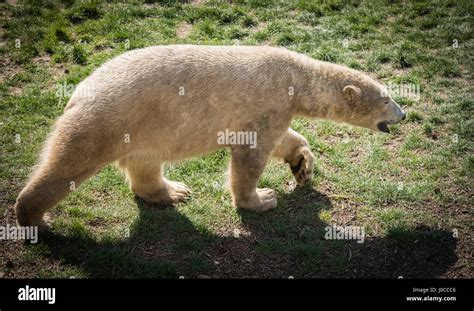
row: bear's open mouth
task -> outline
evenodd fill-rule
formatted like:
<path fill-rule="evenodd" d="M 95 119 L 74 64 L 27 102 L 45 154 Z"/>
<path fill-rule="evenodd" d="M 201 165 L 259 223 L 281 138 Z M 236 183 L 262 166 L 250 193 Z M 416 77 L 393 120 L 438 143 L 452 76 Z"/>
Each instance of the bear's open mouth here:
<path fill-rule="evenodd" d="M 388 127 L 388 122 L 384 121 L 377 123 L 377 129 L 378 127 L 379 131 L 387 133 L 390 133 L 390 131 Z"/>

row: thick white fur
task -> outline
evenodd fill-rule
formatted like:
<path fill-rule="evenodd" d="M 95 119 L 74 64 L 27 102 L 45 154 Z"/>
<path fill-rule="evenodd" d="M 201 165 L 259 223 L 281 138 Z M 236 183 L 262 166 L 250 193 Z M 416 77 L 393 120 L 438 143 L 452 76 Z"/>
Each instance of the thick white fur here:
<path fill-rule="evenodd" d="M 80 83 L 47 141 L 40 163 L 18 198 L 15 206 L 19 225 L 43 225 L 43 214 L 71 191 L 71 185 L 77 186 L 108 163 L 115 161 L 126 170 L 132 189 L 139 197 L 149 201 L 161 203 L 176 203 L 185 199 L 190 191 L 184 184 L 164 179 L 161 169 L 162 163 L 196 156 L 227 147 L 232 148 L 231 175 L 230 185 L 235 206 L 261 211 L 277 206 L 276 193 L 270 189 L 258 189 L 257 184 L 268 158 L 272 155 L 289 163 L 298 182 L 302 184 L 311 177 L 314 158 L 305 139 L 289 128 L 292 118 L 297 115 L 335 120 L 375 129 L 380 121 L 394 123 L 401 120 L 403 113 L 384 91 L 381 85 L 366 75 L 342 66 L 317 61 L 303 55 L 280 48 L 232 46 L 157 46 L 128 52 L 109 61 Z M 227 129 L 231 131 L 250 131 L 258 133 L 257 147 L 252 149 L 244 145 L 220 146 L 217 139 L 218 133 Z"/>

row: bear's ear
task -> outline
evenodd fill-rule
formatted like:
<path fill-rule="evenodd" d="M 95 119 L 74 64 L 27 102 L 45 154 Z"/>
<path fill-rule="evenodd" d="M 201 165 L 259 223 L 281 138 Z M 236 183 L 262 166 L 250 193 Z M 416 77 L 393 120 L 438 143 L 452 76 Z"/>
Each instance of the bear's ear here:
<path fill-rule="evenodd" d="M 343 92 L 344 96 L 349 102 L 354 103 L 358 102 L 361 97 L 361 89 L 353 85 L 348 85 L 343 88 Z"/>

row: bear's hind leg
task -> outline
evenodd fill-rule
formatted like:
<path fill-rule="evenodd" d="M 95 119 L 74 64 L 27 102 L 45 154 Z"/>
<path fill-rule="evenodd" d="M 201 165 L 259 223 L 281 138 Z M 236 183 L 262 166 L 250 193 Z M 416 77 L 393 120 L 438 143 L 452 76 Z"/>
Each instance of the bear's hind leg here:
<path fill-rule="evenodd" d="M 105 151 L 91 148 L 91 142 L 87 135 L 63 122 L 59 122 L 48 141 L 44 152 L 43 159 L 38 165 L 24 188 L 20 193 L 16 201 L 15 208 L 18 226 L 38 226 L 42 229 L 46 229 L 47 225 L 43 219 L 45 212 L 56 204 L 74 190 L 83 182 L 98 171 L 102 166 L 110 162 L 108 158 L 113 153 L 109 150 Z"/>
<path fill-rule="evenodd" d="M 127 177 L 129 181 L 131 190 L 139 197 L 146 201 L 154 203 L 168 205 L 186 201 L 190 197 L 191 191 L 184 183 L 172 181 L 165 178 L 162 173 L 162 163 L 156 159 L 152 159 L 136 155 L 132 155 L 118 161 L 119 166 L 125 169 Z"/>
<path fill-rule="evenodd" d="M 47 210 L 52 207 L 74 190 L 84 181 L 90 177 L 98 171 L 100 167 L 89 168 L 76 171 L 72 174 L 64 175 L 56 175 L 48 173 L 50 171 L 60 171 L 64 167 L 46 164 L 41 168 L 41 172 L 35 175 L 28 183 L 24 189 L 20 193 L 15 204 L 15 208 L 18 226 L 38 226 L 42 229 L 47 229 L 48 225 L 44 222 L 43 217 Z"/>

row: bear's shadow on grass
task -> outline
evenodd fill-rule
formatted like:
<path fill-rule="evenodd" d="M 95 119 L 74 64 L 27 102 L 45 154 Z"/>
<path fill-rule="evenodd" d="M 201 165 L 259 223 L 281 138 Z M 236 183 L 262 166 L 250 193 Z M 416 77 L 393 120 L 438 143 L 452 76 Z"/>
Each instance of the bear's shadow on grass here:
<path fill-rule="evenodd" d="M 138 199 L 139 216 L 130 228 L 130 236 L 121 240 L 98 241 L 89 234 L 82 232 L 65 236 L 53 231 L 42 237 L 41 241 L 48 245 L 52 257 L 84 271 L 87 276 L 95 278 L 175 278 L 182 276 L 189 278 L 263 277 L 268 278 L 304 277 L 309 278 L 432 278 L 441 276 L 456 260 L 455 250 L 456 242 L 451 232 L 427 227 L 418 227 L 413 230 L 394 228 L 385 237 L 367 238 L 360 244 L 355 241 L 328 240 L 324 238 L 326 223 L 318 217 L 320 211 L 332 209 L 331 199 L 311 187 L 305 187 L 279 197 L 279 208 L 260 214 L 247 211 L 240 212 L 243 228 L 240 232 L 228 230 L 231 234 L 218 235 L 203 228 L 197 228 L 188 219 L 174 208 L 155 206 Z"/>

